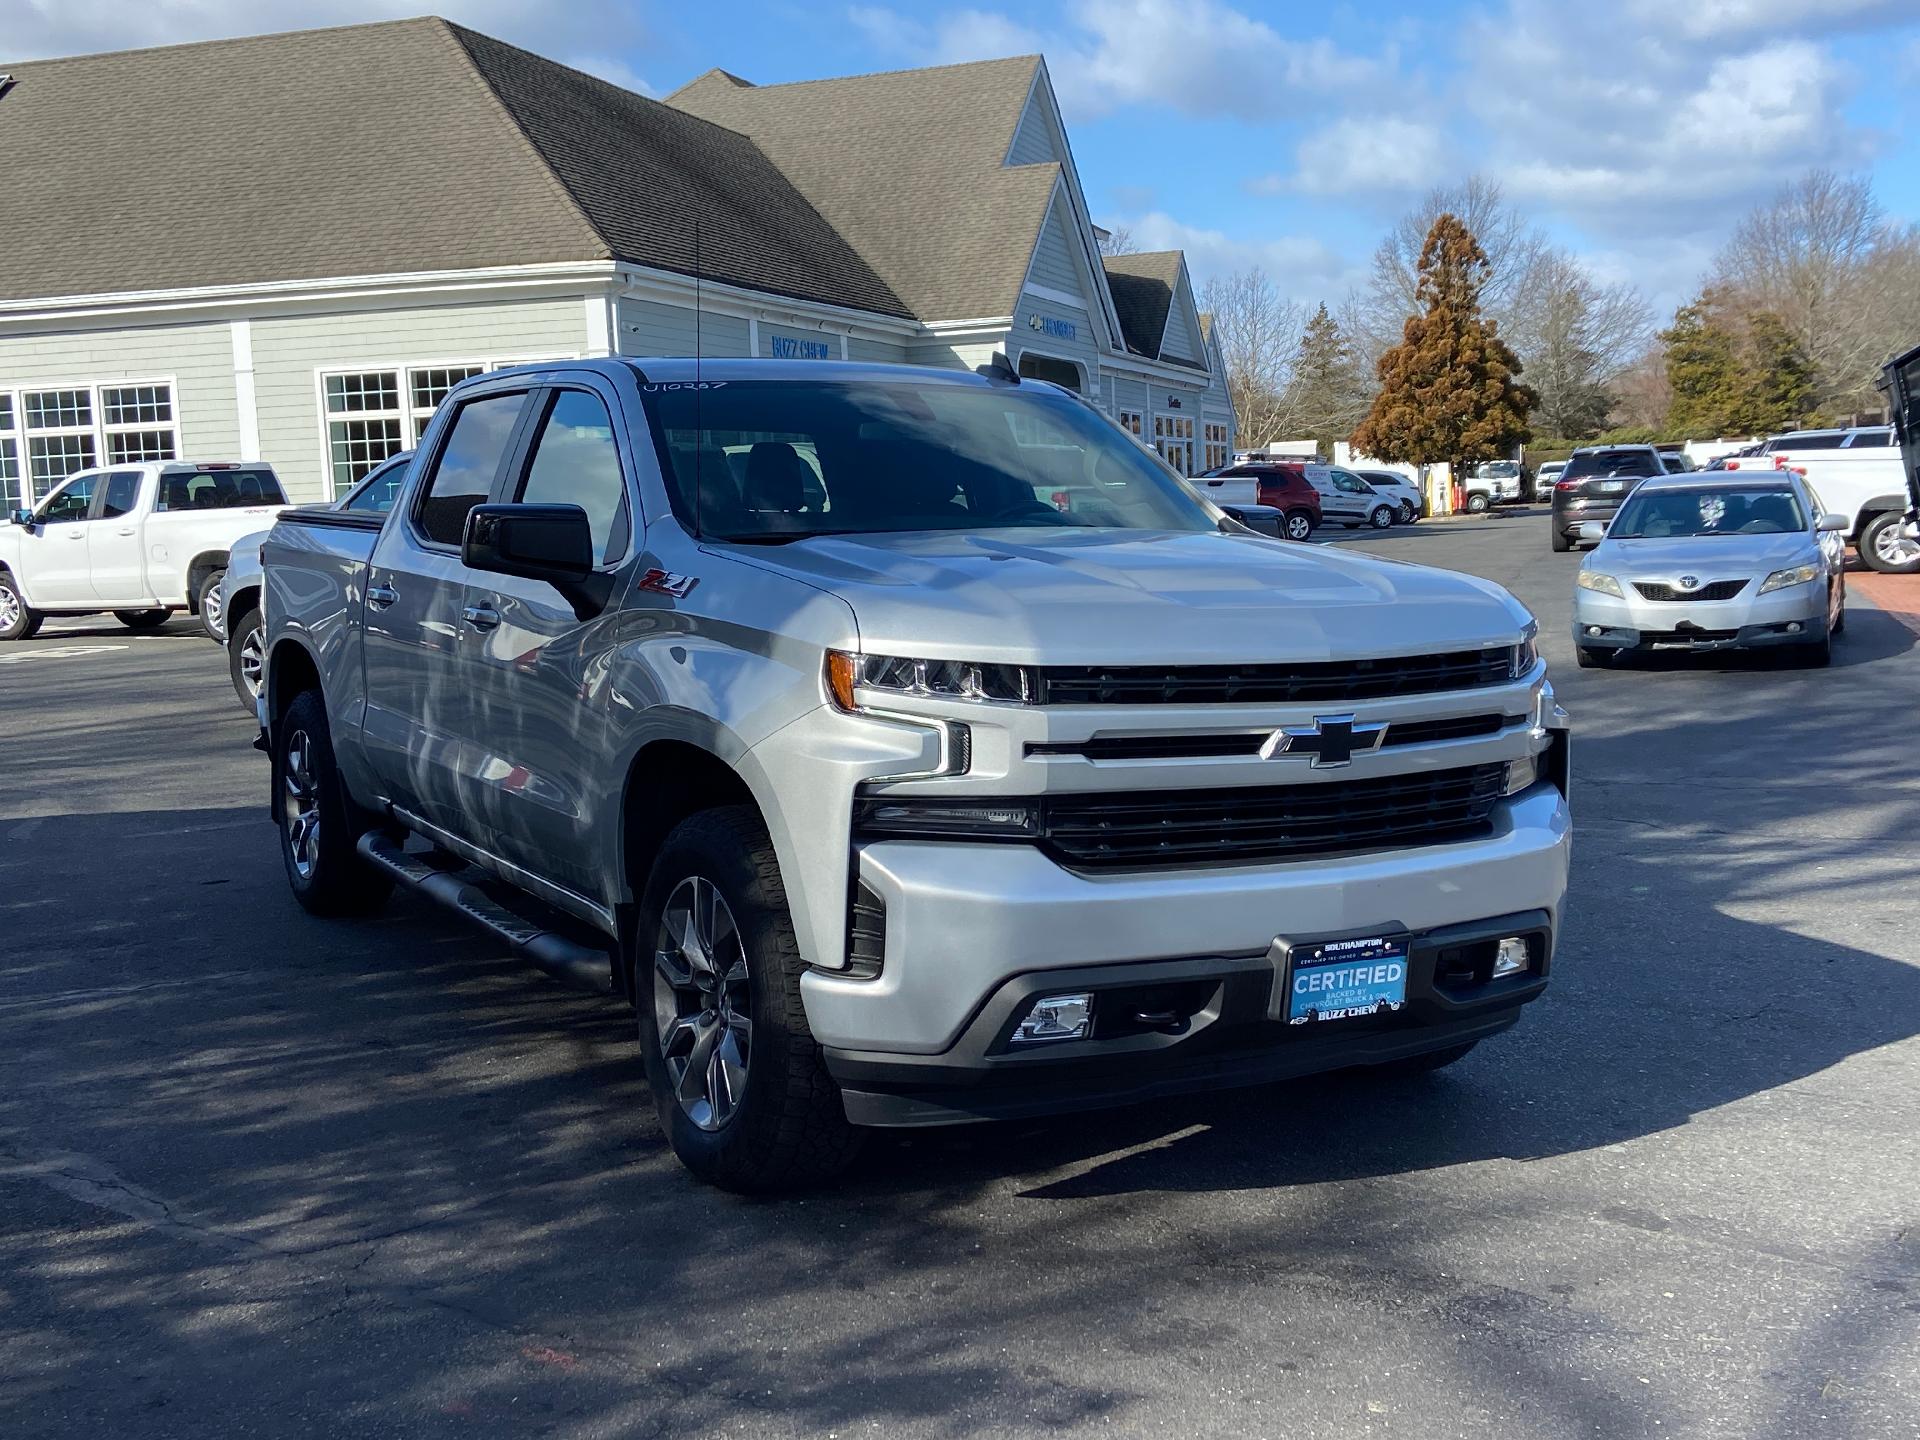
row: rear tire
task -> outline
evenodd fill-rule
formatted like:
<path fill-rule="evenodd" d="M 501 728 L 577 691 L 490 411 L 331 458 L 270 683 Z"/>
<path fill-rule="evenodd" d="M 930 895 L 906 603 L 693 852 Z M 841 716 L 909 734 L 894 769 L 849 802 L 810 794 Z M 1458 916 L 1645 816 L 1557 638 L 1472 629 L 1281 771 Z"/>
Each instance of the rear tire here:
<path fill-rule="evenodd" d="M 112 613 L 126 628 L 139 633 L 157 629 L 166 623 L 170 612 L 163 608 L 142 610 L 117 610 Z"/>
<path fill-rule="evenodd" d="M 1572 540 L 1556 526 L 1550 531 L 1551 546 L 1553 551 L 1557 553 L 1564 553 L 1572 549 Z"/>
<path fill-rule="evenodd" d="M 11 576 L 0 575 L 0 642 L 31 639 L 41 628 L 44 617 L 27 605 Z"/>
<path fill-rule="evenodd" d="M 361 915 L 378 910 L 390 896 L 395 881 L 360 858 L 355 847 L 360 835 L 373 825 L 347 794 L 334 759 L 324 699 L 317 689 L 299 694 L 272 730 L 272 775 L 283 862 L 294 897 L 310 913 L 323 916 Z"/>
<path fill-rule="evenodd" d="M 222 623 L 222 589 L 225 573 L 224 567 L 214 572 L 203 581 L 196 595 L 196 606 L 202 625 L 209 637 L 220 643 L 225 642 L 225 632 Z"/>
<path fill-rule="evenodd" d="M 663 1129 L 676 1156 L 697 1178 L 742 1193 L 788 1190 L 832 1179 L 855 1158 L 863 1137 L 846 1119 L 842 1098 L 807 1023 L 799 985 L 804 971 L 776 857 L 765 825 L 749 806 L 702 811 L 677 825 L 663 845 L 648 877 L 637 919 L 634 984 L 643 1061 Z M 689 919 L 698 935 L 685 941 Z"/>
<path fill-rule="evenodd" d="M 262 616 L 257 608 L 249 607 L 235 617 L 226 648 L 228 657 L 230 679 L 243 706 L 250 714 L 254 713 L 263 673 L 264 653 L 263 649 L 264 627 Z"/>
<path fill-rule="evenodd" d="M 1910 553 L 1902 532 L 1903 514 L 1896 511 L 1880 511 L 1861 529 L 1856 548 L 1862 563 L 1875 572 L 1886 574 L 1920 573 L 1920 553 Z"/>
<path fill-rule="evenodd" d="M 1314 523 L 1310 512 L 1303 509 L 1297 509 L 1286 512 L 1284 530 L 1286 538 L 1300 542 L 1310 539 L 1314 529 Z"/>

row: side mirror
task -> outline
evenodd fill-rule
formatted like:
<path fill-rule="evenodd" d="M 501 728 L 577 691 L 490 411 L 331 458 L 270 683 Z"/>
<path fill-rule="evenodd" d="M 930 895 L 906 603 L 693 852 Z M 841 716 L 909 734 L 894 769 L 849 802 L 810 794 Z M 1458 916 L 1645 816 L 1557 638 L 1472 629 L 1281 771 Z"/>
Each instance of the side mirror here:
<path fill-rule="evenodd" d="M 1605 540 L 1608 528 L 1606 524 L 1598 521 L 1586 521 L 1579 526 L 1578 538 L 1582 543 L 1597 544 Z"/>
<path fill-rule="evenodd" d="M 1833 512 L 1829 512 L 1819 516 L 1816 523 L 1816 529 L 1820 532 L 1846 532 L 1852 527 L 1846 515 Z"/>
<path fill-rule="evenodd" d="M 611 592 L 610 577 L 595 573 L 592 532 L 584 509 L 571 504 L 490 504 L 473 507 L 468 516 L 463 539 L 462 561 L 469 569 L 541 581 L 554 586 L 573 606 L 578 617 L 584 620 L 603 610 Z"/>
<path fill-rule="evenodd" d="M 11 517 L 13 523 L 22 526 L 30 526 L 33 521 L 33 511 L 28 508 L 20 508 L 12 512 Z"/>

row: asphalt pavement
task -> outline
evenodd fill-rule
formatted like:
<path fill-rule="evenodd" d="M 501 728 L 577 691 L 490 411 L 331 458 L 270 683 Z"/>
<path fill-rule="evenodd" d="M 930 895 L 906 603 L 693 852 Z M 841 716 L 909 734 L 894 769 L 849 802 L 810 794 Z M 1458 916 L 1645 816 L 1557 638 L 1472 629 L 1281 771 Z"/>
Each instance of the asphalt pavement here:
<path fill-rule="evenodd" d="M 405 897 L 368 922 L 314 921 L 288 897 L 266 812 L 266 769 L 216 650 L 186 620 L 137 636 L 108 620 L 57 626 L 0 652 L 0 1436 L 462 1436 L 1159 1436 L 1914 1437 L 1920 1418 L 1920 635 L 1861 602 L 1829 671 L 1719 658 L 1577 672 L 1568 635 L 1572 556 L 1551 554 L 1539 514 L 1415 526 L 1341 543 L 1499 579 L 1537 611 L 1555 685 L 1574 718 L 1575 873 L 1551 991 L 1518 1025 L 1445 1073 L 1408 1083 L 1345 1076 L 1046 1122 L 883 1137 L 835 1191 L 752 1202 L 701 1188 L 673 1162 L 652 1115 L 627 1012 L 546 984 L 431 907 Z"/>

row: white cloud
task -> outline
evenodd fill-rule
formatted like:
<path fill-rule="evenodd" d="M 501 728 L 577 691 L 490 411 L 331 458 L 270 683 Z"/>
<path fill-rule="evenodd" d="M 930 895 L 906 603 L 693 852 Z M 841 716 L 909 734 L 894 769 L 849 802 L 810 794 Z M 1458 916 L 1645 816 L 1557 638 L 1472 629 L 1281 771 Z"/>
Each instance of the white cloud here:
<path fill-rule="evenodd" d="M 1626 15 L 1633 22 L 1651 30 L 1679 35 L 1695 41 L 1728 42 L 1800 33 L 1813 29 L 1825 33 L 1843 29 L 1870 29 L 1880 25 L 1912 22 L 1915 16 L 1912 0 L 1700 0 L 1677 4 L 1672 0 L 1627 0 Z"/>
<path fill-rule="evenodd" d="M 1347 53 L 1325 38 L 1297 40 L 1218 0 L 1078 0 L 1064 28 L 1042 32 L 990 10 L 964 9 L 928 20 L 883 7 L 857 5 L 848 16 L 881 50 L 913 63 L 944 63 L 1043 52 L 1063 105 L 1073 117 L 1099 116 L 1130 104 L 1160 105 L 1193 115 L 1231 114 L 1258 121 L 1275 118 L 1275 95 L 1284 87 L 1324 92 L 1370 83 L 1382 73 L 1379 61 Z"/>
<path fill-rule="evenodd" d="M 1223 276 L 1258 266 L 1265 270 L 1283 294 L 1300 299 L 1318 299 L 1343 293 L 1361 277 L 1350 261 L 1316 237 L 1308 235 L 1263 236 L 1255 240 L 1230 235 L 1221 230 L 1192 226 L 1162 211 L 1156 210 L 1144 214 L 1113 217 L 1113 226 L 1126 228 L 1140 251 L 1183 250 L 1197 291 L 1212 276 Z"/>
<path fill-rule="evenodd" d="M 1432 185 L 1449 171 L 1446 143 L 1438 127 L 1422 121 L 1391 115 L 1368 114 L 1343 118 L 1305 135 L 1295 147 L 1295 170 L 1290 174 L 1271 174 L 1249 182 L 1249 189 L 1260 194 L 1303 193 L 1325 195 L 1420 191 Z"/>
<path fill-rule="evenodd" d="M 0 36 L 0 60 L 16 61 L 412 17 L 428 11 L 637 90 L 646 84 L 619 56 L 643 45 L 649 34 L 641 7 L 618 0 L 574 0 L 558 7 L 535 0 L 440 0 L 429 7 L 418 0 L 150 0 L 138 5 L 119 0 L 0 0 L 4 31 Z"/>

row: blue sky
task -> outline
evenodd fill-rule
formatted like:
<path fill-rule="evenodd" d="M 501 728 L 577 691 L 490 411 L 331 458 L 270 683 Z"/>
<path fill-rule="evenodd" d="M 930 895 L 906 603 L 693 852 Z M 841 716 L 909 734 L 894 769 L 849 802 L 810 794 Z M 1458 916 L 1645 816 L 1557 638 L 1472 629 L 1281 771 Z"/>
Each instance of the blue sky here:
<path fill-rule="evenodd" d="M 1291 295 L 1336 300 L 1358 281 L 1386 224 L 1425 189 L 1478 171 L 1500 181 L 1513 201 L 1610 280 L 1632 279 L 1665 309 L 1687 295 L 1734 220 L 1785 180 L 1815 165 L 1870 172 L 1891 215 L 1920 219 L 1920 0 L 1440 0 L 1427 4 L 1261 4 L 1206 0 L 1031 0 L 1024 4 L 802 3 L 789 0 L 664 5 L 653 0 L 440 0 L 438 13 L 658 95 L 716 64 L 761 84 L 1035 51 L 1046 54 L 1096 219 L 1128 228 L 1143 248 L 1186 247 L 1198 276 L 1260 262 Z M 0 0 L 0 49 L 14 59 L 417 14 L 432 0 L 144 0 Z"/>

